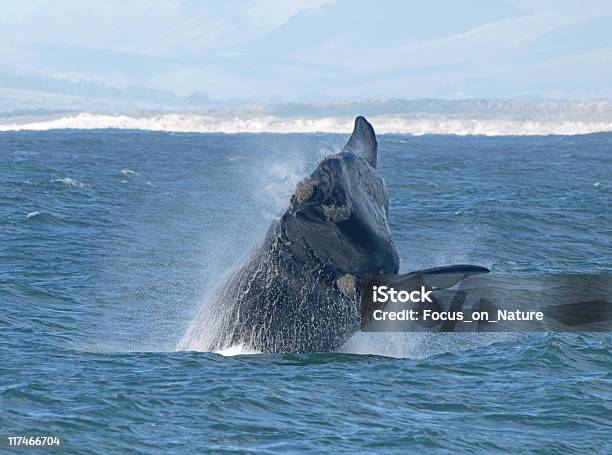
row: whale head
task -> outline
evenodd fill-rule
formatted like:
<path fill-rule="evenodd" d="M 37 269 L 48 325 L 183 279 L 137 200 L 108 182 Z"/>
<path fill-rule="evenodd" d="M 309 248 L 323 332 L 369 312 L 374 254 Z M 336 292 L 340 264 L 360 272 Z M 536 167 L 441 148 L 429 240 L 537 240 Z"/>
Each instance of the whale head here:
<path fill-rule="evenodd" d="M 391 236 L 388 223 L 388 196 L 384 181 L 377 171 L 377 142 L 373 128 L 364 117 L 357 117 L 352 134 L 341 152 L 324 158 L 311 175 L 298 183 L 289 207 L 280 220 L 283 239 L 296 257 L 312 256 L 340 276 L 345 274 L 360 275 L 367 273 L 397 273 L 399 266 L 398 254 Z"/>

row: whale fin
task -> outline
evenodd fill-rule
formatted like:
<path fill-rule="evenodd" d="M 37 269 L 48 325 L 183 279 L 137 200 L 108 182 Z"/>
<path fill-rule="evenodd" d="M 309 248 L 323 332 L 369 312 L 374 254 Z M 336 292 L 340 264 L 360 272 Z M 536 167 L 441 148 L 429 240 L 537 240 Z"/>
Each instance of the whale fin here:
<path fill-rule="evenodd" d="M 470 275 L 488 273 L 491 271 L 484 267 L 465 264 L 458 265 L 444 266 L 412 272 L 397 277 L 397 281 L 404 286 L 409 283 L 414 282 L 417 287 L 423 285 L 426 289 L 433 290 L 448 289 Z"/>
<path fill-rule="evenodd" d="M 428 291 L 436 291 L 449 288 L 471 275 L 490 273 L 489 269 L 479 266 L 464 264 L 458 264 L 427 269 L 394 276 L 378 274 L 369 274 L 364 276 L 359 284 L 359 293 L 361 300 L 362 328 L 366 327 L 372 320 L 374 310 L 386 308 L 389 303 L 380 303 L 373 300 L 372 295 L 369 291 L 374 286 L 391 286 L 395 288 L 408 291 L 417 290 L 422 286 Z M 364 292 L 367 288 L 368 292 Z"/>
<path fill-rule="evenodd" d="M 417 289 L 423 286 L 428 290 L 432 291 L 450 288 L 469 276 L 473 275 L 490 273 L 490 270 L 481 266 L 462 264 L 431 268 L 397 275 L 367 274 L 363 276 L 362 281 L 375 285 L 387 285 L 398 286 L 404 289 Z"/>
<path fill-rule="evenodd" d="M 354 129 L 349 139 L 343 149 L 343 152 L 348 152 L 356 154 L 366 160 L 371 166 L 375 168 L 377 164 L 377 142 L 374 130 L 371 124 L 362 116 L 358 116 L 355 120 Z"/>

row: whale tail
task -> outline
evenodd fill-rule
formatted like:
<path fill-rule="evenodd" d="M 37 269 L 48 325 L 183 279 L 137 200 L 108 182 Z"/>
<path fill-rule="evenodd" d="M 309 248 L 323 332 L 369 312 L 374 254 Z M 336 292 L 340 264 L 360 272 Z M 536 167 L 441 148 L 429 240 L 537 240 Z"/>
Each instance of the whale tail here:
<path fill-rule="evenodd" d="M 349 139 L 343 149 L 343 152 L 349 152 L 360 156 L 368 162 L 371 166 L 375 168 L 377 164 L 377 142 L 374 130 L 371 124 L 362 116 L 358 116 L 355 120 L 354 129 Z"/>

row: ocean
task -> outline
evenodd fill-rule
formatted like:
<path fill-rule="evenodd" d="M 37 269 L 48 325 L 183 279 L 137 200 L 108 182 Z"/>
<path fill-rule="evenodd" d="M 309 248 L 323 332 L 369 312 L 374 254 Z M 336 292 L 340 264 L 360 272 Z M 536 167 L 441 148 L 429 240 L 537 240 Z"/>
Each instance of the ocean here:
<path fill-rule="evenodd" d="M 5 131 L 0 133 L 0 372 L 0 453 L 11 453 L 8 436 L 58 436 L 62 446 L 21 450 L 25 453 L 107 454 L 208 453 L 544 453 L 612 453 L 612 337 L 609 333 L 423 334 L 358 333 L 335 354 L 253 355 L 238 347 L 225 353 L 179 352 L 175 348 L 201 306 L 208 303 L 227 275 L 262 238 L 273 219 L 283 211 L 296 184 L 326 155 L 340 150 L 347 134 L 233 134 L 61 129 L 44 131 Z M 390 227 L 400 255 L 402 272 L 455 263 L 481 264 L 495 273 L 525 274 L 610 272 L 612 261 L 612 132 L 581 135 L 531 136 L 379 135 L 379 169 L 388 186 Z"/>

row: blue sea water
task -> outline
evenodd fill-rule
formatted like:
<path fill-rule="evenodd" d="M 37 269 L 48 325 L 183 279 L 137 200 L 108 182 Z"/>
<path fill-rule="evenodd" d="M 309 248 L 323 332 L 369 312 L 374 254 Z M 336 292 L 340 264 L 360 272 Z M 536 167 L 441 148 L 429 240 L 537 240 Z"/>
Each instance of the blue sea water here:
<path fill-rule="evenodd" d="M 271 221 L 284 208 L 297 181 L 312 170 L 320 158 L 339 149 L 347 136 L 323 134 L 181 134 L 128 131 L 58 131 L 0 133 L 0 441 L 0 452 L 18 451 L 7 446 L 6 436 L 52 435 L 62 437 L 62 447 L 39 449 L 41 453 L 478 453 L 612 453 L 612 338 L 609 334 L 579 333 L 493 335 L 489 334 L 357 334 L 338 354 L 224 356 L 214 353 L 176 351 L 175 347 L 196 314 L 226 274 L 261 239 Z M 386 180 L 390 197 L 390 226 L 400 254 L 402 271 L 456 263 L 487 265 L 494 273 L 609 272 L 612 261 L 612 134 L 537 137 L 379 136 L 379 169 Z"/>

